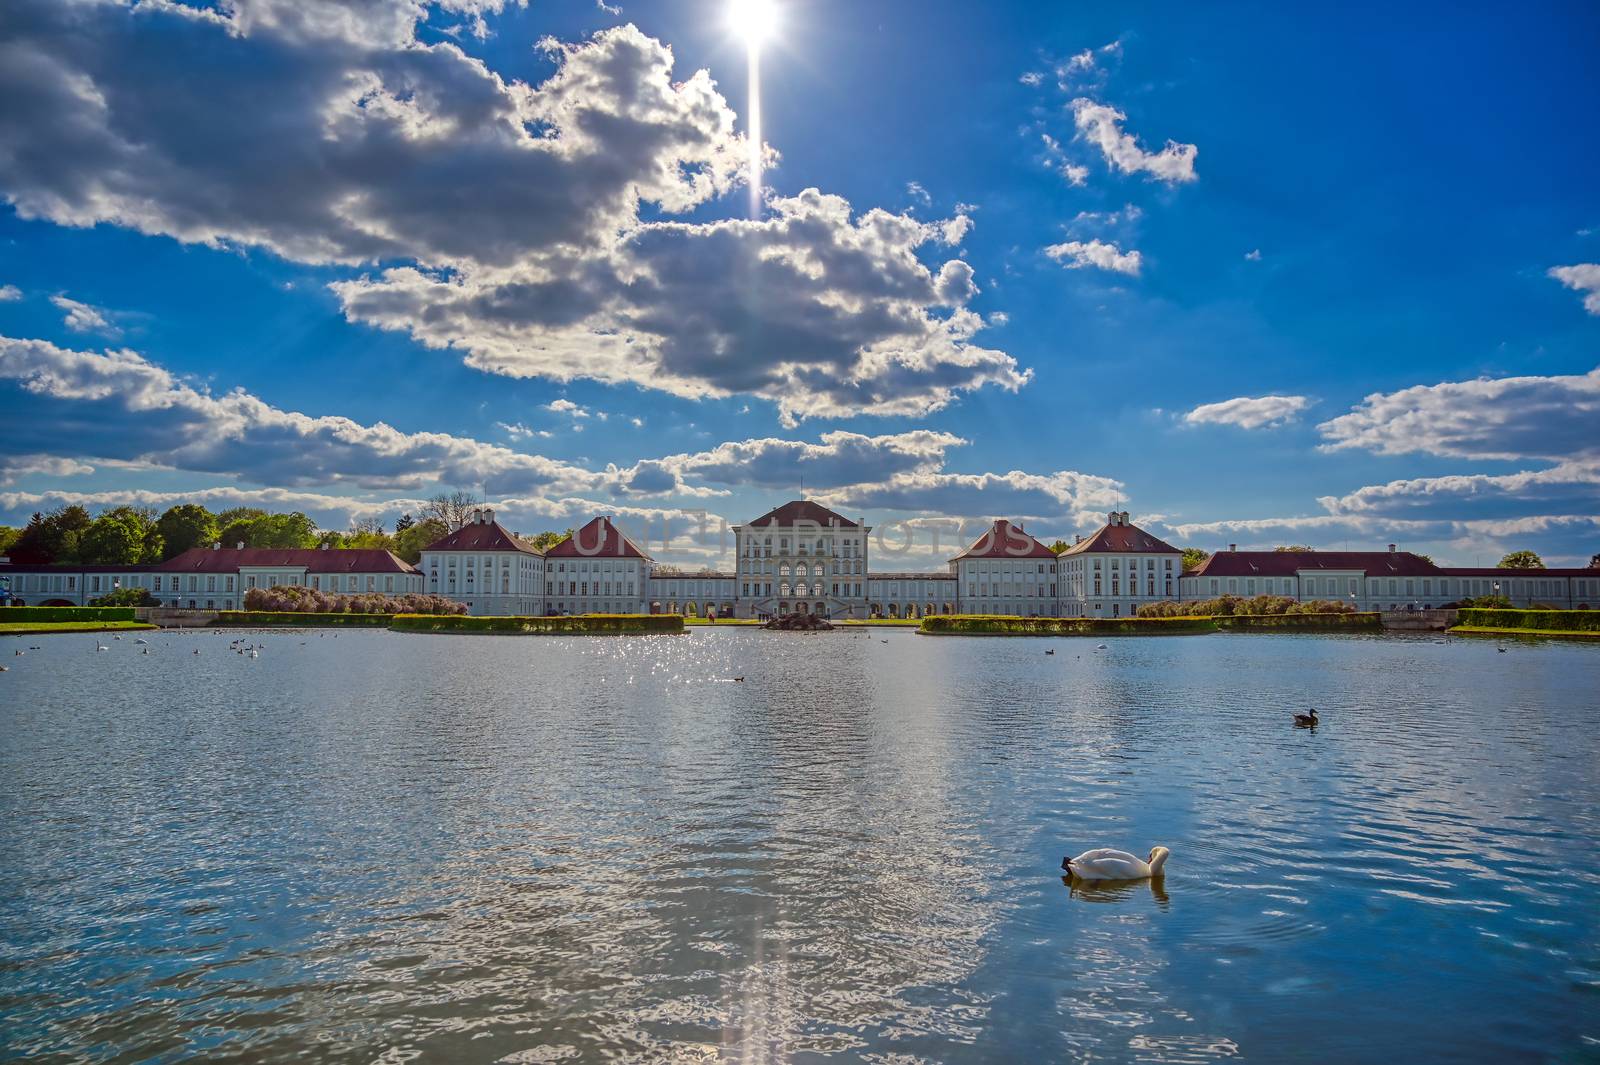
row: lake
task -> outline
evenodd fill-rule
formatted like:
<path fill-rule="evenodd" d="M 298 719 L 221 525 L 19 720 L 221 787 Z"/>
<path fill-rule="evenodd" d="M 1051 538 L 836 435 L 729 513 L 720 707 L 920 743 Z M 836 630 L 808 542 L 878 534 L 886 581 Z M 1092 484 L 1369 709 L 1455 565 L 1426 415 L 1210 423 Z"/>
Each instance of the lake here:
<path fill-rule="evenodd" d="M 1600 1058 L 1600 644 L 1391 637 L 1224 635 L 1106 640 L 922 637 L 905 630 L 790 635 L 724 627 L 662 637 L 416 636 L 383 632 L 254 632 L 259 659 L 228 653 L 237 632 L 152 635 L 148 656 L 130 635 L 97 653 L 90 635 L 0 641 L 0 858 L 0 1055 L 37 1061 L 591 1061 L 595 1060 L 964 1062 L 1127 1061 L 1522 1061 Z M 1163 881 L 1091 890 L 1062 882 L 1061 857 L 1100 845 L 1146 853 L 1156 843 L 1173 849 Z M 1292 711 L 1321 707 L 1315 732 L 1291 728 Z"/>

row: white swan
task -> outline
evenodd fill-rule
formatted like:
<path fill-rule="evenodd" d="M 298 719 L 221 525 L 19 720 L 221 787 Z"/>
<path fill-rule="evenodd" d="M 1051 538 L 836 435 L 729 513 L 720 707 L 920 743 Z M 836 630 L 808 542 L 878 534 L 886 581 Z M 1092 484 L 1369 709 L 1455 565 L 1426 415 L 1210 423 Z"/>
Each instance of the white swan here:
<path fill-rule="evenodd" d="M 1076 857 L 1063 859 L 1062 868 L 1072 875 L 1084 880 L 1137 880 L 1160 876 L 1170 852 L 1165 846 L 1155 846 L 1146 862 L 1127 852 L 1106 848 L 1092 849 Z"/>

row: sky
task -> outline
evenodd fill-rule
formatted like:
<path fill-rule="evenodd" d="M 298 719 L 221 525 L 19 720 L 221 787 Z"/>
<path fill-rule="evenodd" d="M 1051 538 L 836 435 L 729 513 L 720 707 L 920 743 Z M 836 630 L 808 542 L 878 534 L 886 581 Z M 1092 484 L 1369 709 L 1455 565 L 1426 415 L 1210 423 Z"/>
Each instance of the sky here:
<path fill-rule="evenodd" d="M 68 503 L 300 508 L 328 528 L 375 515 L 389 523 L 437 491 L 470 490 L 525 535 L 611 513 L 664 561 L 712 565 L 731 557 L 728 527 L 803 495 L 875 526 L 874 569 L 933 567 L 991 518 L 1009 517 L 1046 542 L 1092 531 L 1115 509 L 1179 546 L 1418 550 L 1452 565 L 1489 565 L 1514 548 L 1578 566 L 1600 549 L 1600 82 L 1600 9 L 1593 5 L 1193 5 L 771 0 L 777 28 L 759 47 L 759 77 L 723 0 L 212 0 L 8 0 L 0 48 L 0 523 Z"/>

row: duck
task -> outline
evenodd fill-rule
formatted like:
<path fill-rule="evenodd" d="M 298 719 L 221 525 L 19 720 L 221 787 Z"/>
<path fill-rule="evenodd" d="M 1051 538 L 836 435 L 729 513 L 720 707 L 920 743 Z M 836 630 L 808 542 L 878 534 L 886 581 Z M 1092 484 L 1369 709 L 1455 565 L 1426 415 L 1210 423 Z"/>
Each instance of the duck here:
<path fill-rule="evenodd" d="M 1054 655 L 1056 652 L 1052 649 L 1047 649 L 1044 653 L 1047 655 Z"/>
<path fill-rule="evenodd" d="M 1095 650 L 1100 651 L 1108 649 L 1108 645 L 1104 643 L 1101 643 L 1096 646 Z"/>
<path fill-rule="evenodd" d="M 1294 726 L 1298 728 L 1314 728 L 1320 723 L 1316 709 L 1312 708 L 1309 713 L 1303 714 L 1298 713 L 1294 714 Z"/>
<path fill-rule="evenodd" d="M 251 659 L 255 659 L 259 657 L 259 652 L 253 649 L 249 652 L 249 656 Z"/>
<path fill-rule="evenodd" d="M 1161 876 L 1170 851 L 1165 846 L 1154 846 L 1146 861 L 1127 852 L 1108 848 L 1091 849 L 1077 856 L 1064 858 L 1061 867 L 1072 876 L 1085 880 L 1138 880 Z"/>
<path fill-rule="evenodd" d="M 734 682 L 744 682 L 745 678 L 742 676 L 739 676 L 732 678 Z"/>

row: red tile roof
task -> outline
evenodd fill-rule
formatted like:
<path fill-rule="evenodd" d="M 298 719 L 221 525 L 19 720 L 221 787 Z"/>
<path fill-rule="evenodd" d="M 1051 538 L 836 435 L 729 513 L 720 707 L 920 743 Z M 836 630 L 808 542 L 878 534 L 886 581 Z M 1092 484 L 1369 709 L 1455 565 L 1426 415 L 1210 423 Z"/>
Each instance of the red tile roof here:
<path fill-rule="evenodd" d="M 379 549 L 350 549 L 192 548 L 154 568 L 160 571 L 210 573 L 232 573 L 243 567 L 279 567 L 302 568 L 308 573 L 419 573 L 416 569 L 387 550 Z"/>
<path fill-rule="evenodd" d="M 1180 554 L 1178 549 L 1132 524 L 1112 524 L 1108 523 L 1088 537 L 1063 551 L 1062 556 L 1086 553 L 1157 553 Z"/>
<path fill-rule="evenodd" d="M 427 551 L 457 551 L 466 552 L 513 551 L 536 555 L 541 554 L 534 547 L 514 536 L 496 521 L 469 523 L 423 549 Z"/>
<path fill-rule="evenodd" d="M 547 557 L 617 558 L 638 558 L 650 560 L 650 556 L 619 531 L 608 517 L 601 516 L 591 520 L 570 537 L 551 547 L 546 553 Z"/>
<path fill-rule="evenodd" d="M 1055 553 L 1047 546 L 1004 519 L 994 521 L 991 528 L 963 552 L 952 560 L 979 558 L 1009 559 L 1022 558 L 1056 558 Z"/>
<path fill-rule="evenodd" d="M 1444 576 L 1444 572 L 1427 560 L 1409 552 L 1242 551 L 1219 551 L 1185 576 L 1286 576 L 1294 576 L 1304 570 L 1362 572 L 1372 576 Z"/>
<path fill-rule="evenodd" d="M 784 504 L 747 523 L 746 526 L 783 525 L 792 525 L 802 522 L 812 523 L 824 527 L 835 525 L 845 528 L 858 528 L 859 524 L 828 508 L 809 500 L 795 500 Z"/>
<path fill-rule="evenodd" d="M 1495 568 L 1443 568 L 1438 572 L 1449 576 L 1472 577 L 1511 577 L 1526 578 L 1549 577 L 1583 577 L 1600 578 L 1600 569 L 1594 568 L 1545 569 L 1531 568 Z"/>

